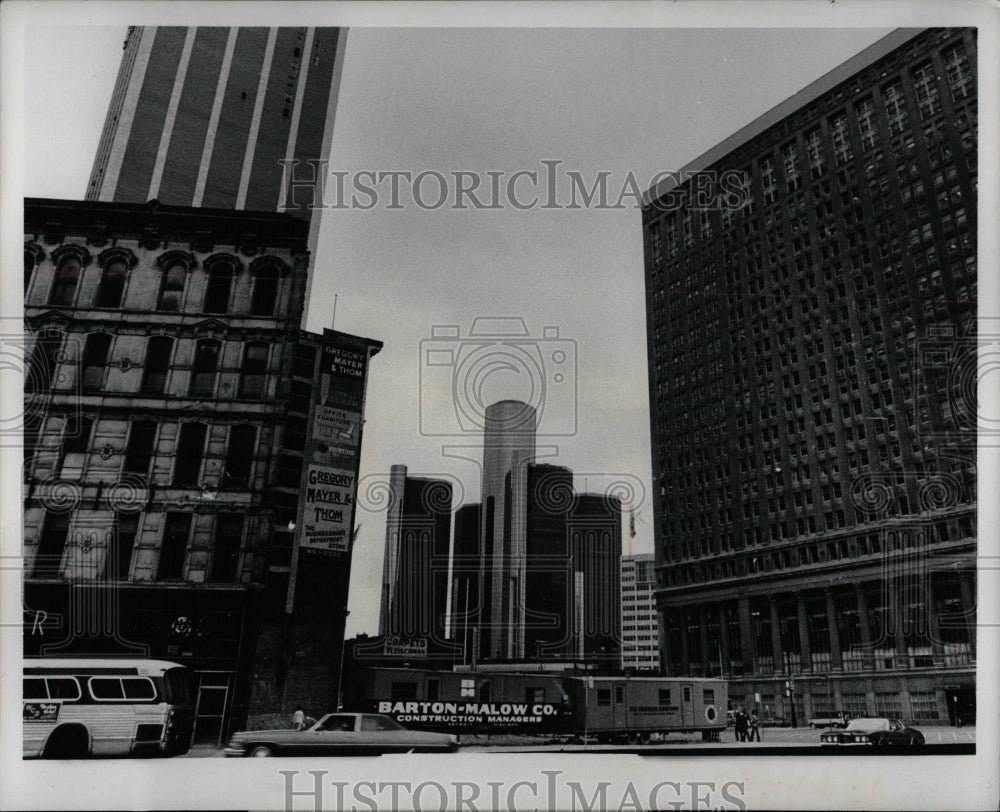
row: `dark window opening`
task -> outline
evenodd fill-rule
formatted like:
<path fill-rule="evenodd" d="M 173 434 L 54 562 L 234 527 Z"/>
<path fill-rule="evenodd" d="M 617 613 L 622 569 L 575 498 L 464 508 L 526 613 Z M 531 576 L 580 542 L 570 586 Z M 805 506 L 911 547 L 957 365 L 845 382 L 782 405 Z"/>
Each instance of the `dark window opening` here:
<path fill-rule="evenodd" d="M 111 544 L 106 555 L 105 562 L 104 576 L 106 580 L 127 580 L 130 574 L 131 562 L 139 524 L 139 514 L 120 514 L 117 518 L 113 528 Z"/>
<path fill-rule="evenodd" d="M 257 442 L 257 428 L 250 425 L 238 425 L 231 428 L 222 483 L 224 487 L 242 487 L 249 484 Z"/>
<path fill-rule="evenodd" d="M 221 352 L 221 344 L 218 340 L 205 339 L 197 342 L 191 380 L 190 392 L 191 396 L 212 396 L 215 390 L 219 359 Z"/>
<path fill-rule="evenodd" d="M 144 475 L 148 474 L 153 452 L 153 448 L 156 432 L 156 423 L 152 421 L 137 421 L 132 424 L 127 445 L 123 472 L 136 473 Z"/>
<path fill-rule="evenodd" d="M 72 306 L 74 302 L 81 266 L 79 259 L 75 257 L 66 257 L 58 266 L 55 271 L 55 279 L 50 293 L 49 302 L 50 306 Z"/>
<path fill-rule="evenodd" d="M 261 342 L 254 342 L 246 345 L 244 352 L 240 383 L 239 396 L 245 398 L 261 398 L 265 395 L 268 352 L 268 345 Z"/>
<path fill-rule="evenodd" d="M 167 376 L 169 369 L 169 362 L 173 346 L 173 339 L 165 336 L 157 336 L 150 339 L 147 348 L 141 392 L 145 394 L 164 394 L 166 387 Z"/>
<path fill-rule="evenodd" d="M 262 316 L 270 316 L 274 314 L 275 306 L 278 296 L 279 272 L 277 266 L 269 265 L 258 269 L 255 275 L 251 307 L 251 315 Z"/>
<path fill-rule="evenodd" d="M 211 268 L 207 283 L 203 309 L 207 313 L 228 313 L 232 282 L 235 275 L 232 264 L 228 261 L 216 261 Z"/>
<path fill-rule="evenodd" d="M 172 262 L 163 272 L 157 306 L 158 310 L 168 312 L 180 312 L 182 308 L 182 303 L 187 275 L 187 269 L 185 264 L 181 262 Z"/>
<path fill-rule="evenodd" d="M 184 564 L 192 516 L 190 513 L 167 513 L 160 555 L 157 578 L 161 580 L 176 580 L 182 577 Z"/>
<path fill-rule="evenodd" d="M 181 428 L 177 445 L 176 462 L 173 481 L 173 485 L 194 485 L 198 483 L 207 432 L 207 425 L 200 423 L 184 423 Z"/>
<path fill-rule="evenodd" d="M 244 527 L 244 518 L 242 514 L 220 514 L 216 521 L 216 539 L 211 572 L 211 580 L 215 582 L 232 582 L 236 581 L 238 562 Z"/>
<path fill-rule="evenodd" d="M 47 513 L 44 522 L 44 526 L 39 538 L 31 575 L 37 578 L 54 578 L 59 576 L 62 559 L 68 537 L 69 521 L 69 514 Z"/>
<path fill-rule="evenodd" d="M 126 281 L 127 265 L 125 259 L 113 259 L 103 268 L 99 285 L 95 300 L 95 307 L 102 308 L 117 308 L 121 306 Z"/>
<path fill-rule="evenodd" d="M 82 372 L 82 391 L 86 393 L 97 392 L 101 390 L 111 345 L 112 338 L 109 334 L 99 333 L 94 333 L 87 336 L 83 355 Z"/>

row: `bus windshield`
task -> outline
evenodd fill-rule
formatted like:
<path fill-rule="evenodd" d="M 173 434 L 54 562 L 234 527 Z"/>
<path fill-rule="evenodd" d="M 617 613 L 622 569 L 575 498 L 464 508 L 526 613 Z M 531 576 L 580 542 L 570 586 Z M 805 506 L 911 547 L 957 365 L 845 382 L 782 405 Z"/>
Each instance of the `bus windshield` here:
<path fill-rule="evenodd" d="M 176 705 L 190 705 L 191 687 L 191 675 L 188 669 L 181 667 L 168 669 L 164 674 L 164 680 L 166 688 L 166 699 L 168 703 Z"/>

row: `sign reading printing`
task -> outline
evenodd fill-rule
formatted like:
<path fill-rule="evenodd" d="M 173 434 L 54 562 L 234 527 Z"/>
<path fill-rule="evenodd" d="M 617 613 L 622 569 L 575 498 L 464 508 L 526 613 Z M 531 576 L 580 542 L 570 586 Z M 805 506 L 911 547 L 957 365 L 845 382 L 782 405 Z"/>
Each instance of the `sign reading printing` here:
<path fill-rule="evenodd" d="M 350 537 L 350 524 L 354 499 L 356 476 L 352 470 L 310 464 L 308 470 L 303 519 L 304 525 L 301 544 L 313 548 L 348 552 Z"/>

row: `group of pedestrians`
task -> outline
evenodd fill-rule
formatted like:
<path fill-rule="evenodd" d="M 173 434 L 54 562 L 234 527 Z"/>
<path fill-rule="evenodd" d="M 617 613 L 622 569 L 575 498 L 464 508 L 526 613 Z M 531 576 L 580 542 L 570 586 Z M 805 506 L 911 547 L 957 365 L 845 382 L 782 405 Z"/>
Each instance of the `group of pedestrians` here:
<path fill-rule="evenodd" d="M 741 706 L 736 712 L 734 721 L 736 737 L 736 741 L 761 741 L 760 732 L 760 723 L 756 709 L 753 709 L 749 716 Z"/>

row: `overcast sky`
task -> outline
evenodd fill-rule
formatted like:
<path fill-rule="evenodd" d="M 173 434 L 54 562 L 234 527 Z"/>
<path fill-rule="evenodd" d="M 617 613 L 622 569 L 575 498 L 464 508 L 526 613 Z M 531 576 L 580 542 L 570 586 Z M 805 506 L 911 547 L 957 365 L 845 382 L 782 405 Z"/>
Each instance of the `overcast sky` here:
<path fill-rule="evenodd" d="M 306 327 L 318 331 L 331 325 L 336 295 L 336 329 L 381 340 L 386 346 L 371 364 L 360 488 L 386 476 L 391 464 L 406 464 L 414 475 L 443 474 L 457 482 L 462 501 L 476 501 L 479 489 L 478 452 L 468 461 L 443 456 L 442 445 L 476 446 L 480 435 L 459 422 L 451 406 L 451 368 L 424 364 L 427 348 L 450 351 L 457 365 L 474 349 L 467 337 L 477 317 L 520 317 L 535 344 L 520 350 L 539 360 L 540 379 L 482 361 L 471 368 L 485 379 L 481 400 L 543 397 L 543 429 L 558 433 L 538 440 L 556 454 L 550 461 L 575 469 L 578 489 L 603 492 L 613 480 L 635 483 L 637 530 L 633 551 L 653 551 L 641 221 L 639 209 L 516 210 L 502 194 L 500 210 L 424 209 L 404 192 L 400 209 L 385 208 L 327 210 L 322 223 Z M 588 184 L 607 171 L 609 196 L 615 200 L 632 172 L 644 190 L 655 173 L 680 168 L 759 115 L 887 33 L 886 29 L 771 30 L 353 29 L 349 32 L 330 166 L 351 176 L 364 171 L 441 172 L 454 192 L 453 173 L 503 173 L 503 186 L 519 170 L 544 172 L 542 161 L 561 161 L 557 197 L 569 197 L 566 170 L 579 172 Z M 25 121 L 25 194 L 82 200 L 121 54 L 125 28 L 32 29 L 26 40 L 26 54 L 73 54 L 73 58 L 28 61 Z M 377 631 L 379 583 L 384 542 L 384 515 L 365 509 L 363 497 L 356 521 L 362 525 L 354 557 L 349 634 Z M 426 205 L 438 196 L 434 179 L 421 186 Z M 515 190 L 521 202 L 532 195 L 524 177 Z M 421 429 L 456 433 L 450 438 L 424 434 Z M 443 339 L 435 326 L 458 326 Z"/>

